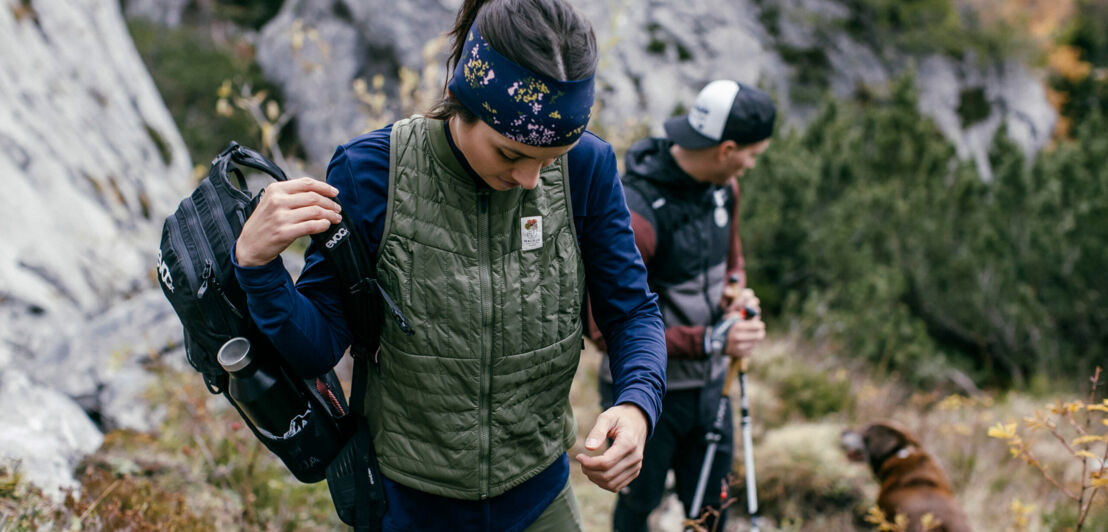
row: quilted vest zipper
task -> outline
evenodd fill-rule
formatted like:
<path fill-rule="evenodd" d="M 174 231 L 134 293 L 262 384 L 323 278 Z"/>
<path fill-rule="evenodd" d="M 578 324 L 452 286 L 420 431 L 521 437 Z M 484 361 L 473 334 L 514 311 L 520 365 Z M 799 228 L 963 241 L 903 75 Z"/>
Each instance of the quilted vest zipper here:
<path fill-rule="evenodd" d="M 489 260 L 490 218 L 488 213 L 490 191 L 478 191 L 479 212 L 478 221 L 478 259 L 480 282 L 481 326 L 480 364 L 481 376 L 479 406 L 479 483 L 480 499 L 487 499 L 490 491 L 491 461 L 490 436 L 491 426 L 491 337 L 492 315 L 491 302 L 492 298 Z"/>

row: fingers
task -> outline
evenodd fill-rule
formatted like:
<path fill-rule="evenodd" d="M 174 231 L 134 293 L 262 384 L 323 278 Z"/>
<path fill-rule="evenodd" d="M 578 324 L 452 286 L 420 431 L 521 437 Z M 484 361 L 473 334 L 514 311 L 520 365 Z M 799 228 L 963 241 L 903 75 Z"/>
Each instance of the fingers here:
<path fill-rule="evenodd" d="M 273 183 L 266 187 L 260 203 L 245 223 L 239 237 L 236 252 L 236 259 L 241 266 L 257 266 L 273 260 L 296 239 L 307 235 L 319 233 L 342 221 L 341 207 L 333 198 L 337 197 L 338 190 L 324 182 L 308 177 L 303 177 L 289 181 Z"/>
<path fill-rule="evenodd" d="M 290 193 L 309 192 L 314 192 L 327 197 L 336 197 L 338 193 L 337 189 L 323 181 L 306 176 L 295 179 L 271 184 L 267 187 L 267 191 L 274 188 Z"/>
<path fill-rule="evenodd" d="M 612 430 L 616 419 L 606 411 L 599 415 L 596 422 L 586 438 L 585 444 L 585 448 L 590 451 L 598 449 Z"/>
<path fill-rule="evenodd" d="M 636 478 L 641 469 L 642 461 L 642 453 L 641 448 L 627 441 L 628 438 L 617 439 L 609 449 L 599 456 L 589 456 L 581 453 L 576 457 L 582 466 L 582 472 L 595 484 L 604 489 L 614 492 L 620 490 Z"/>
<path fill-rule="evenodd" d="M 753 290 L 748 288 L 744 288 L 739 298 L 740 306 L 752 308 L 756 310 L 760 313 L 761 312 L 760 303 L 760 299 L 755 294 Z"/>
<path fill-rule="evenodd" d="M 596 423 L 586 439 L 586 450 L 596 450 L 605 438 L 613 438 L 611 447 L 599 456 L 589 456 L 583 453 L 577 455 L 576 459 L 581 463 L 583 473 L 594 483 L 606 490 L 617 491 L 631 482 L 640 472 L 647 431 L 647 423 L 645 415 L 638 407 L 631 404 L 621 404 L 608 409 L 599 416 Z"/>
<path fill-rule="evenodd" d="M 292 208 L 279 211 L 276 215 L 277 222 L 284 224 L 297 224 L 305 221 L 314 220 L 320 220 L 328 222 L 323 227 L 325 230 L 329 224 L 336 224 L 342 222 L 342 217 L 339 212 L 314 204 L 310 204 L 303 207 L 297 208 Z"/>
<path fill-rule="evenodd" d="M 736 322 L 729 331 L 727 346 L 727 355 L 734 357 L 742 357 L 749 356 L 753 350 L 765 337 L 765 323 L 756 317 L 755 319 Z"/>

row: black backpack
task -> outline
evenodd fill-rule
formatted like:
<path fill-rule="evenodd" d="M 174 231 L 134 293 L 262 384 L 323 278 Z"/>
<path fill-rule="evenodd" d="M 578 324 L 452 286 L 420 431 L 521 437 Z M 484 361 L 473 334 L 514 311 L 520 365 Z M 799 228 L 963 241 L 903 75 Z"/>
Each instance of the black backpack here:
<path fill-rule="evenodd" d="M 232 246 L 262 195 L 250 196 L 240 166 L 258 169 L 278 180 L 287 180 L 286 173 L 259 153 L 233 142 L 212 161 L 209 174 L 164 222 L 158 261 L 158 272 L 162 289 L 184 325 L 185 349 L 189 363 L 201 374 L 210 392 L 224 395 L 242 415 L 242 410 L 227 393 L 228 374 L 217 361 L 218 350 L 231 338 L 247 337 L 255 357 L 264 357 L 277 364 L 286 377 L 292 375 L 280 354 L 253 322 L 246 307 L 246 295 L 236 281 L 231 260 Z M 298 433 L 277 437 L 261 431 L 243 414 L 243 420 L 270 451 L 277 455 L 300 482 L 313 483 L 326 477 L 341 520 L 358 528 L 378 529 L 385 504 L 372 445 L 362 414 L 367 359 L 377 351 L 385 307 L 404 333 L 413 334 L 399 309 L 376 282 L 375 264 L 344 209 L 342 222 L 312 237 L 349 291 L 343 297 L 344 310 L 355 338 L 351 350 L 355 363 L 350 409 L 334 371 L 312 380 L 291 379 L 314 413 Z"/>

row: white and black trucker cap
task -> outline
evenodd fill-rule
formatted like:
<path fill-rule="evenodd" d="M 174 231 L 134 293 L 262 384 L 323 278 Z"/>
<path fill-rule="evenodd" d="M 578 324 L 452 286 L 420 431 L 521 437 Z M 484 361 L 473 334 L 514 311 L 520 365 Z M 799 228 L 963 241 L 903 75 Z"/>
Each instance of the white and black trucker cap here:
<path fill-rule="evenodd" d="M 704 87 L 697 96 L 693 109 L 686 115 L 675 117 L 666 121 L 664 125 L 667 137 L 679 146 L 689 149 L 699 149 L 717 145 L 726 140 L 732 140 L 741 145 L 753 144 L 772 136 L 776 112 L 775 105 L 767 94 L 753 87 L 730 80 L 716 80 Z"/>

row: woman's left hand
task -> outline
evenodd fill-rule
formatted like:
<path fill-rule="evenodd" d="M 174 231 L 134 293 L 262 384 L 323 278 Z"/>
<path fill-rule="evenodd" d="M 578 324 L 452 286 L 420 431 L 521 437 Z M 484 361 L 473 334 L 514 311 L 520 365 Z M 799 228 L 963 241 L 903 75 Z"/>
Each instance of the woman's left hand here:
<path fill-rule="evenodd" d="M 606 439 L 612 439 L 612 445 L 599 456 L 590 456 L 581 452 L 575 457 L 581 465 L 582 471 L 593 483 L 606 490 L 617 492 L 637 477 L 642 467 L 643 452 L 647 436 L 647 418 L 639 407 L 632 404 L 619 404 L 601 413 L 586 439 L 585 450 L 592 451 L 599 449 Z"/>

